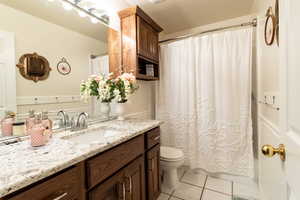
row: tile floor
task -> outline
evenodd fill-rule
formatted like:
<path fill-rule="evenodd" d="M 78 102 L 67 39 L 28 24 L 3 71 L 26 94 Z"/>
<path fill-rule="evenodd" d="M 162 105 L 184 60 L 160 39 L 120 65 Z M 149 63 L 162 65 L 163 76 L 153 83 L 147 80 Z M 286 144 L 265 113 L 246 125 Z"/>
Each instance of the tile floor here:
<path fill-rule="evenodd" d="M 207 175 L 205 173 L 198 170 L 189 170 L 185 167 L 181 167 L 178 171 L 180 182 L 177 188 L 173 190 L 168 189 L 164 187 L 162 182 L 162 193 L 158 200 L 257 200 L 257 193 L 256 189 L 251 186 L 233 182 L 226 180 L 214 178 Z"/>

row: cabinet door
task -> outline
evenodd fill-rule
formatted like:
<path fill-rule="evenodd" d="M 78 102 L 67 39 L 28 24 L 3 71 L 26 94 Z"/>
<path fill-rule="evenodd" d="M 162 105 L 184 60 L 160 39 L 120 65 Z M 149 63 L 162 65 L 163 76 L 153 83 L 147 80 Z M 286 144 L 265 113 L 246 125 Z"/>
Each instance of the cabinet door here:
<path fill-rule="evenodd" d="M 106 181 L 100 185 L 98 186 L 90 192 L 89 193 L 89 200 L 125 200 L 125 195 L 126 191 L 124 179 L 124 175 L 123 171 L 122 171 L 111 177 Z"/>
<path fill-rule="evenodd" d="M 151 35 L 152 51 L 152 58 L 153 60 L 158 62 L 159 60 L 159 49 L 158 51 L 159 47 L 158 49 L 159 43 L 159 36 L 157 32 L 153 30 L 151 31 L 152 37 Z"/>
<path fill-rule="evenodd" d="M 151 57 L 150 56 L 149 47 L 149 26 L 142 18 L 138 17 L 137 17 L 137 26 L 138 40 L 137 44 L 138 54 L 147 58 Z"/>
<path fill-rule="evenodd" d="M 160 162 L 159 164 L 160 158 L 160 146 L 159 144 L 157 145 L 149 151 L 147 153 L 147 180 L 148 196 L 148 200 L 156 200 L 160 194 Z"/>
<path fill-rule="evenodd" d="M 145 200 L 145 175 L 144 160 L 144 156 L 140 157 L 132 163 L 127 167 L 125 169 L 125 179 L 124 179 L 126 187 L 126 200 Z"/>
<path fill-rule="evenodd" d="M 138 31 L 138 54 L 147 58 L 158 62 L 158 41 L 159 39 L 158 34 L 149 24 L 139 17 L 138 18 L 138 27 L 137 25 Z"/>

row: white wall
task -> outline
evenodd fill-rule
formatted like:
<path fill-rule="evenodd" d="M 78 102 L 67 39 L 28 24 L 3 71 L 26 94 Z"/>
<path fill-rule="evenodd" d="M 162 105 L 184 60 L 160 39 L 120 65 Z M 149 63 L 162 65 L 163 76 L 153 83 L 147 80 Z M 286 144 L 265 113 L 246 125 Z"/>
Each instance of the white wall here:
<path fill-rule="evenodd" d="M 43 20 L 6 6 L 0 5 L 0 18 L 10 20 L 1 20 L 0 29 L 5 31 L 14 32 L 16 36 L 16 57 L 17 61 L 20 56 L 26 53 L 31 53 L 35 52 L 47 58 L 50 63 L 52 70 L 48 79 L 37 83 L 24 79 L 17 71 L 17 96 L 21 97 L 28 96 L 66 96 L 79 95 L 79 85 L 82 80 L 87 78 L 89 71 L 89 55 L 92 54 L 98 55 L 106 52 L 106 44 L 88 37 Z M 154 114 L 154 82 L 138 81 L 140 88 L 131 98 L 127 106 L 127 114 L 134 117 L 153 118 Z M 18 111 L 21 113 L 27 112 L 32 107 L 38 111 L 46 109 L 50 110 L 71 109 L 74 107 L 84 107 L 83 103 L 60 103 L 56 104 L 18 106 Z M 61 57 L 65 57 L 70 63 L 72 67 L 72 71 L 70 75 L 64 76 L 60 75 L 56 69 L 56 65 L 59 61 Z"/>
<path fill-rule="evenodd" d="M 266 0 L 262 1 L 260 0 L 256 0 L 253 6 L 252 11 L 254 14 L 258 16 L 257 39 L 257 51 L 258 49 L 257 56 L 257 63 L 258 67 L 257 76 L 258 85 L 257 86 L 258 92 L 257 96 L 259 99 L 263 99 L 265 92 L 279 92 L 279 48 L 276 43 L 276 40 L 272 46 L 266 46 L 264 39 L 264 27 L 266 18 L 265 15 L 267 10 L 269 6 L 273 6 L 273 10 L 275 7 L 275 0 Z M 263 105 L 263 103 L 260 107 L 260 113 L 273 123 L 276 125 L 279 125 L 279 112 L 269 106 Z"/>
<path fill-rule="evenodd" d="M 89 71 L 89 56 L 92 54 L 101 54 L 106 52 L 106 44 L 100 41 L 88 37 L 72 31 L 30 15 L 6 6 L 0 4 L 0 16 L 1 20 L 0 27 L 0 31 L 6 31 L 15 33 L 16 53 L 16 62 L 18 63 L 19 57 L 26 53 L 31 53 L 35 52 L 47 58 L 50 64 L 52 70 L 48 79 L 37 83 L 24 79 L 17 70 L 17 97 L 33 96 L 79 95 L 79 88 L 81 80 L 86 79 Z M 57 71 L 56 66 L 62 57 L 65 57 L 69 62 L 72 68 L 71 74 L 64 76 Z M 22 113 L 30 108 L 26 106 L 18 108 Z M 50 106 L 55 108 L 55 105 Z"/>
<path fill-rule="evenodd" d="M 215 23 L 197 27 L 190 29 L 184 30 L 182 31 L 169 34 L 163 34 L 163 32 L 160 36 L 160 40 L 163 40 L 176 37 L 179 36 L 193 34 L 205 31 L 222 27 L 227 26 L 233 25 L 240 24 L 252 21 L 253 17 L 252 15 L 246 15 L 248 16 L 244 16 L 227 20 L 222 21 Z"/>
<path fill-rule="evenodd" d="M 264 94 L 269 92 L 274 93 L 279 93 L 279 52 L 279 48 L 276 42 L 276 40 L 272 46 L 266 46 L 264 39 L 264 29 L 267 9 L 271 6 L 275 9 L 275 0 L 255 0 L 252 10 L 252 13 L 258 16 L 257 39 L 257 58 L 255 78 L 256 82 L 256 97 L 261 100 L 264 98 Z M 261 191 L 261 199 L 285 199 L 280 195 L 285 195 L 281 192 L 285 186 L 283 183 L 284 176 L 281 169 L 281 161 L 277 158 L 265 158 L 259 150 L 258 159 L 259 157 L 259 184 Z M 280 112 L 264 104 L 258 104 L 258 131 L 259 139 L 258 148 L 260 149 L 263 144 L 271 144 L 275 146 L 279 145 L 279 116 Z"/>

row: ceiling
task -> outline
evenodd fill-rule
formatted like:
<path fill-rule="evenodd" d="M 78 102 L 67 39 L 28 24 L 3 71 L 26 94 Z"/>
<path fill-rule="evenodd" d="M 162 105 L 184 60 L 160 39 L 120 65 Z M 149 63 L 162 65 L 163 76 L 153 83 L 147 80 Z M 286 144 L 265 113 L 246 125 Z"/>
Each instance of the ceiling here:
<path fill-rule="evenodd" d="M 99 8 L 103 8 L 110 11 L 112 22 L 118 25 L 116 26 L 110 26 L 115 28 L 119 25 L 117 11 L 134 5 L 138 5 L 156 21 L 160 25 L 164 28 L 164 33 L 166 34 L 192 28 L 203 25 L 209 24 L 228 19 L 251 14 L 250 11 L 254 0 L 163 0 L 159 3 L 151 3 L 156 0 L 85 0 L 95 3 Z M 82 18 L 74 11 L 68 11 L 64 10 L 58 0 L 50 3 L 48 0 L 0 0 L 1 3 L 20 10 L 53 23 L 102 41 L 107 41 L 107 27 L 102 23 L 92 24 L 88 18 Z"/>
<path fill-rule="evenodd" d="M 125 0 L 131 5 L 138 5 L 152 17 L 157 23 L 163 27 L 166 34 L 192 28 L 203 25 L 209 24 L 228 19 L 243 16 L 250 14 L 251 10 L 254 0 L 164 0 L 160 3 L 151 3 L 151 0 Z"/>
<path fill-rule="evenodd" d="M 20 10 L 29 14 L 43 19 L 50 22 L 64 27 L 80 33 L 99 40 L 106 42 L 107 40 L 107 27 L 103 24 L 100 23 L 96 24 L 91 23 L 88 18 L 82 18 L 74 11 L 67 11 L 63 9 L 62 5 L 58 1 L 50 2 L 47 0 L 0 0 L 0 3 L 16 9 Z"/>

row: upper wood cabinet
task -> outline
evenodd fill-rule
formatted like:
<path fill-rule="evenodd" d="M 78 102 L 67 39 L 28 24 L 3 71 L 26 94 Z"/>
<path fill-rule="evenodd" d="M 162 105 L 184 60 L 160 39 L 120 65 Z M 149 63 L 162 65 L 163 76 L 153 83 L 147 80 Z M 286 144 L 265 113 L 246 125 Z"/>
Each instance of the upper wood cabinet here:
<path fill-rule="evenodd" d="M 163 29 L 157 24 L 144 12 L 137 6 L 130 8 L 126 9 L 119 12 L 119 16 L 121 21 L 121 32 L 120 36 L 121 50 L 121 63 L 123 72 L 129 72 L 134 73 L 137 79 L 144 80 L 158 80 L 159 76 L 159 50 L 158 46 L 159 40 L 159 34 Z"/>
<path fill-rule="evenodd" d="M 137 39 L 138 37 L 137 43 L 138 55 L 152 60 L 157 63 L 159 62 L 158 47 L 158 33 L 144 20 L 140 17 L 138 15 L 137 20 Z"/>

